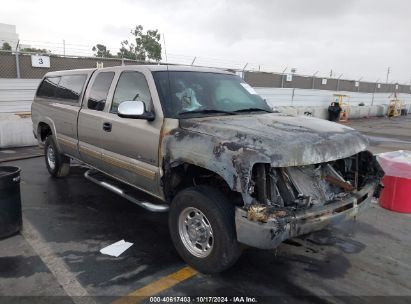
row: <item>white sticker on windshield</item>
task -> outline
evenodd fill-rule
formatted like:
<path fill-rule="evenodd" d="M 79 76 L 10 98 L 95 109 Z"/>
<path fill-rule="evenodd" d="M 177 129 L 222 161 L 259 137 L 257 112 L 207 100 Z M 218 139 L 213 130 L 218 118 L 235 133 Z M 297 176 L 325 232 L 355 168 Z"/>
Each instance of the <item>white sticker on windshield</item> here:
<path fill-rule="evenodd" d="M 245 83 L 241 83 L 242 86 L 251 94 L 257 95 L 258 94 L 249 84 Z"/>

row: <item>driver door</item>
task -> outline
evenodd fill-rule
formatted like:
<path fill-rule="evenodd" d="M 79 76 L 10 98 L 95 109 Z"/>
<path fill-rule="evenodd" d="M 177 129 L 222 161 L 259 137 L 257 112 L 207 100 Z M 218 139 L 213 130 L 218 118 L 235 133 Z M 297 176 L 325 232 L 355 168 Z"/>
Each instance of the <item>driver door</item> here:
<path fill-rule="evenodd" d="M 137 70 L 123 70 L 119 76 L 110 106 L 106 108 L 102 118 L 103 130 L 101 139 L 102 145 L 102 156 L 103 170 L 111 175 L 144 191 L 154 194 L 159 194 L 158 183 L 159 167 L 158 152 L 160 133 L 162 123 L 162 119 L 154 119 L 154 121 L 149 121 L 144 119 L 122 118 L 117 115 L 117 110 L 120 103 L 124 101 L 137 100 L 144 102 L 145 106 L 148 111 L 154 111 L 149 87 L 144 73 Z"/>

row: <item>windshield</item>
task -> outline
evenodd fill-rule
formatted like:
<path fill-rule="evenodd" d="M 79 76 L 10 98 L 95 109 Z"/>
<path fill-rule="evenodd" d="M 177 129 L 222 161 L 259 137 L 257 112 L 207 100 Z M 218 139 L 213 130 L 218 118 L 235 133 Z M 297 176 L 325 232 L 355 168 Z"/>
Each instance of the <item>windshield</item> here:
<path fill-rule="evenodd" d="M 225 115 L 272 112 L 270 108 L 264 100 L 258 95 L 253 88 L 246 83 L 239 77 L 235 75 L 204 72 L 178 71 L 162 71 L 153 73 L 165 117 L 174 118 L 200 117 L 202 116 Z"/>

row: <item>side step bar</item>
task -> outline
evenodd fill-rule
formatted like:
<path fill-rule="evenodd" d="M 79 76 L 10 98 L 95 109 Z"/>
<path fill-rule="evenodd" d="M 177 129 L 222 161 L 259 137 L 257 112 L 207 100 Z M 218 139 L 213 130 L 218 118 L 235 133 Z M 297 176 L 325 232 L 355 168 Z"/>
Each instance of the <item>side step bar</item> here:
<path fill-rule="evenodd" d="M 121 188 L 110 183 L 106 181 L 102 181 L 91 175 L 99 174 L 97 173 L 104 174 L 94 169 L 89 169 L 84 173 L 84 177 L 89 180 L 96 184 L 105 188 L 117 194 L 139 206 L 144 208 L 152 212 L 166 212 L 169 210 L 169 206 L 165 204 L 155 204 L 145 201 L 141 201 L 132 196 L 128 194 Z"/>

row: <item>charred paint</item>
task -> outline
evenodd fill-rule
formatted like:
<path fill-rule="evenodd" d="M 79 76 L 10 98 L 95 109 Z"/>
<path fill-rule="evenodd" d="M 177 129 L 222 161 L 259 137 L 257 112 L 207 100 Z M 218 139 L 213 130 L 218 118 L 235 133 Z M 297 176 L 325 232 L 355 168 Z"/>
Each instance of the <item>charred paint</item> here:
<path fill-rule="evenodd" d="M 270 114 L 226 116 L 220 116 L 183 119 L 179 121 L 179 127 L 173 130 L 164 136 L 162 146 L 162 156 L 168 155 L 170 162 L 185 162 L 203 167 L 221 176 L 227 183 L 232 190 L 242 193 L 245 204 L 250 204 L 253 200 L 248 194 L 248 188 L 252 169 L 255 163 L 266 163 L 274 167 L 280 167 L 299 166 L 327 162 L 347 157 L 355 154 L 366 149 L 368 143 L 366 138 L 353 129 L 334 123 L 318 119 L 306 117 L 293 117 L 275 113 Z"/>

